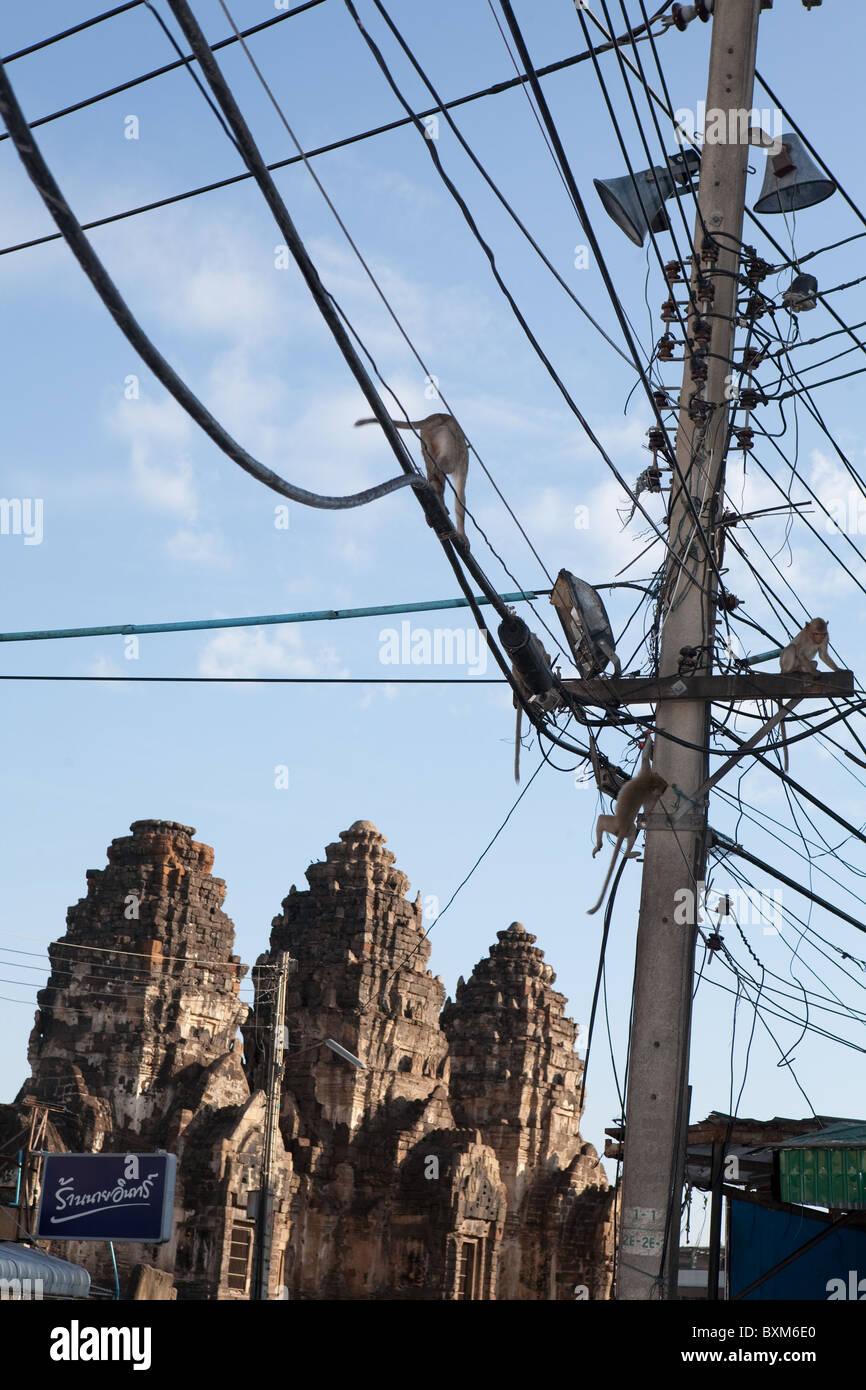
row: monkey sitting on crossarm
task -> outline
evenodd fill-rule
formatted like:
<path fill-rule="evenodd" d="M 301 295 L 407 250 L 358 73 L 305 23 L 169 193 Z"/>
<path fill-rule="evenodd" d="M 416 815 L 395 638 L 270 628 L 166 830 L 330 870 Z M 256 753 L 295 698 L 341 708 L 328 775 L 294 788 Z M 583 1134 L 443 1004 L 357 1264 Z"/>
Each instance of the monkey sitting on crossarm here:
<path fill-rule="evenodd" d="M 797 635 L 780 653 L 780 669 L 783 675 L 799 674 L 810 675 L 818 672 L 818 664 L 815 658 L 818 654 L 828 667 L 836 671 L 840 670 L 828 652 L 829 635 L 827 622 L 821 618 L 815 618 L 806 623 Z M 781 720 L 780 733 L 783 745 L 783 769 L 788 770 L 787 748 L 785 744 L 785 721 Z"/>

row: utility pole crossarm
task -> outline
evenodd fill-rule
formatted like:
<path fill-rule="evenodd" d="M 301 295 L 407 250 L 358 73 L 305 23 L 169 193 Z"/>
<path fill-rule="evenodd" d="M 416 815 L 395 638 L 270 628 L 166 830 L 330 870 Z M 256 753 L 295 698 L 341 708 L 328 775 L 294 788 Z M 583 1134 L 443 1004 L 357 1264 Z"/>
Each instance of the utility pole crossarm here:
<path fill-rule="evenodd" d="M 706 794 L 726 776 L 728 772 L 774 728 L 782 723 L 800 702 L 799 698 L 794 698 L 779 708 L 779 712 L 762 724 L 751 738 L 743 743 L 698 789 L 690 799 L 693 804 L 701 805 L 706 798 Z M 674 819 L 683 814 L 684 808 L 674 815 Z"/>
<path fill-rule="evenodd" d="M 743 675 L 671 675 L 652 679 L 641 677 L 613 678 L 596 678 L 588 680 L 563 680 L 562 685 L 572 698 L 587 705 L 632 704 L 651 704 L 670 700 L 724 703 L 765 699 L 776 700 L 849 696 L 855 693 L 854 672 L 847 670 L 817 673 L 813 676 L 758 673 Z"/>

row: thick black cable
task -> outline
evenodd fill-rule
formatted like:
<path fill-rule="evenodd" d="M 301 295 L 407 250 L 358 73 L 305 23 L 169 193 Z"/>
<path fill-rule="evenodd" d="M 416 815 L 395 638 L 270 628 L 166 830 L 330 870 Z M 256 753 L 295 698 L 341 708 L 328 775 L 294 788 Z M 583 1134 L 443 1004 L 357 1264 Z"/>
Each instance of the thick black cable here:
<path fill-rule="evenodd" d="M 631 360 L 600 326 L 577 297 L 565 279 L 561 276 L 499 188 L 454 121 L 419 61 L 383 5 L 377 4 L 377 8 L 406 56 L 436 102 L 451 131 L 488 186 L 547 268 L 578 308 L 614 350 L 631 366 Z"/>
<path fill-rule="evenodd" d="M 179 68 L 190 60 L 186 58 L 157 68 L 87 99 L 33 121 L 32 128 L 57 119 Z M 524 73 L 444 103 L 443 107 L 417 113 L 420 119 L 436 114 L 441 109 L 452 109 L 487 96 L 496 95 L 526 83 L 528 79 Z M 409 117 L 390 122 L 307 152 L 307 157 L 311 158 L 410 124 L 413 118 Z M 225 186 L 252 177 L 248 172 L 237 176 L 195 189 L 103 220 L 113 221 Z M 241 31 L 241 37 L 248 37 L 323 1 L 308 0 L 305 4 Z M 549 75 L 588 60 L 589 52 L 581 52 L 538 69 L 540 75 Z M 232 36 L 210 45 L 213 52 L 238 41 Z M 298 162 L 295 157 L 268 165 L 271 171 Z M 23 249 L 55 237 L 37 239 L 1 251 Z M 607 51 L 614 45 L 607 43 L 597 47 L 594 51 L 599 54 Z M 86 230 L 100 223 L 85 224 Z M 0 140 L 9 138 L 0 133 Z"/>
<path fill-rule="evenodd" d="M 721 841 L 711 832 L 710 841 L 710 849 L 717 847 L 724 851 L 726 856 L 732 854 L 747 861 L 808 899 L 816 905 L 845 921 L 861 932 L 866 933 L 866 925 L 816 894 L 809 888 L 786 875 L 780 870 L 770 865 L 736 843 L 732 845 L 726 842 L 727 836 Z"/>
<path fill-rule="evenodd" d="M 491 248 L 481 234 L 469 208 L 442 165 L 433 142 L 429 139 L 419 117 L 415 115 L 396 83 L 380 50 L 362 22 L 351 0 L 344 0 L 347 9 L 396 97 L 423 138 L 429 154 L 441 178 L 460 208 L 466 222 L 488 259 L 495 279 L 534 350 L 587 435 L 619 483 L 669 551 L 672 557 L 682 570 L 689 573 L 682 559 L 677 555 L 617 468 L 598 439 L 532 331 L 500 274 Z"/>
<path fill-rule="evenodd" d="M 150 0 L 142 0 L 146 8 L 156 21 L 178 55 L 187 68 L 190 76 L 206 102 L 214 114 L 224 133 L 239 155 L 241 153 L 235 140 L 227 126 L 223 117 L 212 98 L 203 85 L 194 67 L 192 58 L 184 55 L 181 48 L 165 21 Z"/>
<path fill-rule="evenodd" d="M 180 55 L 178 60 L 171 62 L 44 116 L 35 119 L 31 124 L 32 129 L 83 109 L 191 63 L 194 55 Z M 147 4 L 149 0 L 133 0 L 132 4 L 123 6 L 36 45 L 0 60 L 6 63 L 55 41 L 112 15 L 141 4 Z M 323 3 L 325 0 L 305 0 L 302 4 L 257 24 L 244 31 L 242 37 L 247 37 L 293 17 L 302 12 Z M 216 42 L 211 46 L 215 50 L 239 41 L 233 36 Z M 0 141 L 9 138 L 8 134 L 0 134 Z M 175 43 L 176 51 L 181 52 Z"/>
<path fill-rule="evenodd" d="M 393 307 L 336 207 L 309 161 L 304 159 L 305 166 L 401 336 L 427 379 L 431 379 L 429 369 Z M 221 7 L 234 32 L 239 38 L 244 52 L 248 60 L 299 154 L 303 154 L 302 148 L 283 110 L 238 28 L 225 0 L 220 0 Z M 553 578 L 519 520 L 478 452 L 467 437 L 467 443 L 481 467 L 551 584 Z M 522 590 L 493 546 L 469 509 L 464 509 L 495 557 L 518 588 Z M 556 643 L 557 639 L 535 607 L 531 605 L 536 617 Z M 362 350 L 367 351 L 344 313 L 343 318 Z M 440 390 L 440 394 L 445 410 L 454 416 L 455 412 Z M 366 355 L 383 386 L 390 391 L 376 369 L 371 357 Z M 446 476 L 446 481 L 454 494 L 454 488 L 450 478 Z M 409 423 L 409 415 L 401 405 L 401 409 Z"/>
<path fill-rule="evenodd" d="M 144 332 L 117 289 L 77 221 L 42 156 L 29 129 L 3 66 L 0 62 L 0 110 L 23 165 L 76 259 L 121 331 L 158 380 L 193 420 L 233 462 L 266 486 L 300 504 L 328 510 L 350 508 L 367 504 L 408 485 L 418 490 L 426 511 L 432 502 L 420 490 L 429 493 L 428 481 L 417 472 L 379 397 L 348 340 L 331 301 L 304 250 L 302 273 L 318 302 L 327 306 L 326 316 L 351 366 L 357 364 L 355 375 L 369 403 L 379 419 L 404 471 L 404 475 L 347 497 L 326 497 L 291 484 L 253 457 L 229 435 L 181 379 Z M 288 236 L 289 229 L 300 244 L 286 212 L 283 233 Z"/>
<path fill-rule="evenodd" d="M 401 464 L 407 472 L 414 468 L 403 441 L 347 334 L 332 297 L 327 294 L 231 91 L 186 0 L 167 0 L 241 148 L 244 157 L 295 259 L 319 309 Z M 457 536 L 443 505 L 424 480 L 424 490 L 418 490 L 417 495 L 428 522 L 435 530 L 443 550 L 476 614 L 478 609 L 452 548 L 451 540 L 459 541 L 464 565 L 502 619 L 509 617 L 509 610 L 470 553 L 467 542 Z M 489 635 L 488 644 L 522 706 L 528 709 L 527 702 Z M 482 619 L 478 626 L 487 631 Z"/>
<path fill-rule="evenodd" d="M 509 0 L 499 0 L 523 65 L 528 75 L 531 87 L 564 175 L 583 230 L 588 239 L 643 387 L 651 410 L 664 434 L 665 442 L 662 452 L 679 480 L 697 532 L 703 540 L 707 559 L 722 593 L 725 587 L 697 509 L 668 438 L 661 410 L 655 400 L 653 390 L 642 365 L 630 328 L 599 243 L 594 232 L 563 145 L 542 89 L 538 74 L 534 68 L 521 30 Z M 677 561 L 693 583 L 698 584 L 698 580 L 676 555 Z M 676 554 L 665 539 L 671 556 Z M 592 53 L 594 67 L 599 66 Z"/>

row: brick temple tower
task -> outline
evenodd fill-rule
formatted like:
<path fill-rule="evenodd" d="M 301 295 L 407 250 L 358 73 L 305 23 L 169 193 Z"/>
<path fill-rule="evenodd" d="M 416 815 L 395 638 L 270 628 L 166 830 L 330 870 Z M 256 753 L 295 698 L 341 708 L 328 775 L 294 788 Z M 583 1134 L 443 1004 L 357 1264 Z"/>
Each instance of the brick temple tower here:
<path fill-rule="evenodd" d="M 248 1098 L 239 1055 L 233 1055 L 234 1038 L 247 1011 L 238 994 L 243 969 L 233 953 L 234 925 L 222 910 L 225 882 L 211 876 L 214 850 L 193 840 L 194 829 L 169 821 L 135 821 L 131 834 L 111 842 L 107 869 L 87 871 L 88 894 L 67 912 L 67 933 L 48 947 L 52 973 L 37 997 L 40 1007 L 30 1040 L 31 1094 L 72 1104 L 70 1146 L 95 1147 L 96 1131 L 113 1138 L 112 1148 L 128 1144 L 140 1150 L 166 1139 L 167 1112 L 188 1094 L 191 1107 L 198 1102 L 204 1078 L 212 1074 L 223 1104 Z"/>
<path fill-rule="evenodd" d="M 238 1027 L 248 1011 L 238 994 L 244 968 L 233 951 L 234 925 L 222 909 L 226 884 L 211 875 L 213 849 L 194 840 L 194 829 L 172 821 L 142 819 L 109 846 L 107 868 L 87 871 L 88 894 L 67 913 L 67 933 L 48 947 L 51 975 L 38 996 L 39 1008 L 28 1048 L 32 1075 L 20 1092 L 67 1108 L 52 1118 L 66 1148 L 81 1152 L 143 1152 L 162 1148 L 179 1155 L 174 1240 L 160 1247 L 118 1245 L 121 1274 L 141 1260 L 174 1273 L 181 1297 L 204 1298 L 246 1296 L 253 1227 L 247 1219 L 247 1192 L 257 1187 L 264 1107 L 262 1094 L 252 1096 L 243 1069 Z M 89 1267 L 102 1284 L 111 1280 L 102 1243 L 97 1246 L 65 1244 L 64 1253 Z M 287 1194 L 277 1212 L 277 1227 L 283 1234 L 290 1166 L 283 1157 L 279 1185 Z"/>
<path fill-rule="evenodd" d="M 566 999 L 552 987 L 556 977 L 533 936 L 518 921 L 496 935 L 498 940 L 467 981 L 459 980 L 455 1001 L 446 1004 L 441 1021 L 451 1050 L 451 1104 L 457 1123 L 478 1128 L 485 1143 L 495 1151 L 508 1198 L 508 1212 L 501 1261 L 499 1298 L 553 1298 L 570 1296 L 564 1286 L 577 1283 L 584 1267 L 604 1271 L 605 1261 L 598 1258 L 612 1195 L 594 1149 L 581 1138 L 579 1105 L 583 1064 L 575 1052 L 577 1028 L 565 1014 Z M 590 1297 L 603 1296 L 595 1275 Z"/>
<path fill-rule="evenodd" d="M 294 963 L 287 996 L 290 1042 L 286 1060 L 285 1085 L 315 1125 L 345 1126 L 349 1137 L 381 1107 L 397 1100 L 426 1100 L 436 1087 L 447 1087 L 447 1044 L 438 1024 L 445 993 L 440 979 L 427 968 L 431 950 L 422 925 L 420 900 L 408 901 L 409 878 L 395 866 L 395 855 L 385 848 L 385 839 L 370 821 L 357 821 L 325 850 L 325 861 L 311 864 L 306 872 L 310 890 L 298 893 L 293 886 L 272 926 L 271 949 L 289 951 Z M 320 1043 L 328 1035 L 365 1061 L 366 1071 L 354 1069 Z M 257 1067 L 257 1039 L 246 1029 L 246 1055 Z"/>
<path fill-rule="evenodd" d="M 448 1097 L 448 1046 L 438 1022 L 445 989 L 427 967 L 431 951 L 422 926 L 420 900 L 407 900 L 408 880 L 373 823 L 358 820 L 307 870 L 308 892 L 290 891 L 273 923 L 271 951 L 289 950 L 293 964 L 287 999 L 289 1050 L 286 1058 L 281 1124 L 299 1186 L 293 1205 L 286 1282 L 295 1298 L 494 1298 L 499 1250 L 506 1198 L 495 1159 L 474 1128 L 455 1127 Z M 259 1084 L 263 1057 L 257 1041 L 268 1020 L 268 1006 L 259 988 L 255 1014 L 245 1030 L 245 1053 L 253 1084 Z M 323 1045 L 324 1037 L 332 1037 L 365 1063 L 360 1071 Z"/>

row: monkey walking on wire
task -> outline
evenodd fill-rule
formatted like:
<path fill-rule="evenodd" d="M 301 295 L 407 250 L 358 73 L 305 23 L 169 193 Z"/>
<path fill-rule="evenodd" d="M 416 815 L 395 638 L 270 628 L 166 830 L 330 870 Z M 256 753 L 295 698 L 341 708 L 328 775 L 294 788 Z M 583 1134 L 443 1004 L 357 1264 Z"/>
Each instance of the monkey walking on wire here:
<path fill-rule="evenodd" d="M 418 430 L 428 480 L 444 504 L 445 476 L 450 476 L 456 496 L 455 517 L 458 534 L 468 544 L 465 531 L 465 500 L 469 458 L 467 441 L 459 425 L 450 414 L 436 413 L 418 421 L 392 421 L 396 428 Z M 379 423 L 374 418 L 356 420 L 355 426 Z"/>
<path fill-rule="evenodd" d="M 625 841 L 625 858 L 637 858 L 638 854 L 632 848 L 638 833 L 637 818 L 641 810 L 646 811 L 654 804 L 668 787 L 667 781 L 651 769 L 650 762 L 652 751 L 652 740 L 647 736 L 643 746 L 640 771 L 623 785 L 617 797 L 613 814 L 600 814 L 597 820 L 596 827 L 597 844 L 593 852 L 593 858 L 603 849 L 603 834 L 608 833 L 616 836 L 616 843 L 600 896 L 594 907 L 588 909 L 588 915 L 595 914 L 603 903 L 620 849 Z"/>

